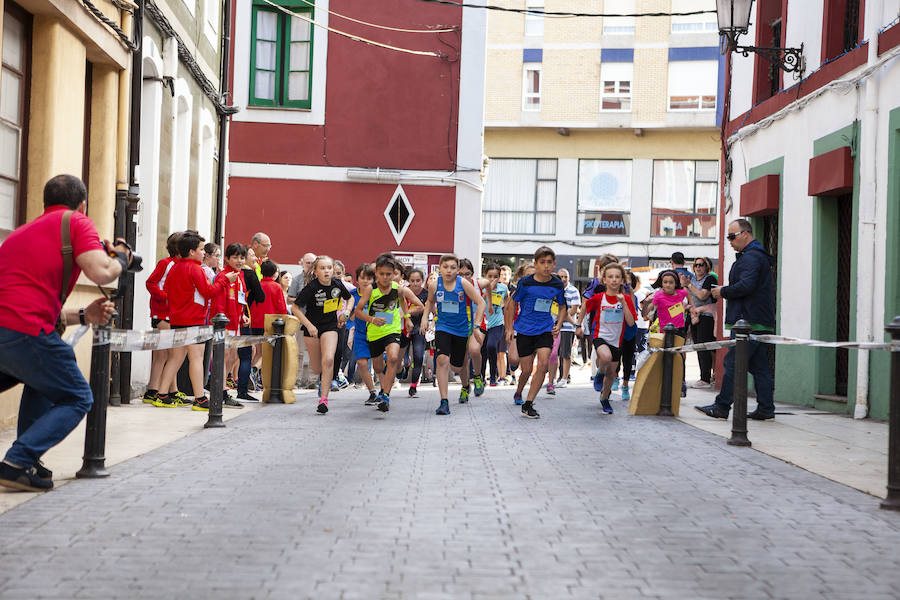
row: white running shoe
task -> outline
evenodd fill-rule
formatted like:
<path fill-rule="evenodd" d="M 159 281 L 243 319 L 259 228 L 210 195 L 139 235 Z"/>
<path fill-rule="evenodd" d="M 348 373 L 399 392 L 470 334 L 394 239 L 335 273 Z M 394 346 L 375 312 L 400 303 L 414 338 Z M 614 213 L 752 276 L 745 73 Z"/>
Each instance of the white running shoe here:
<path fill-rule="evenodd" d="M 699 380 L 691 384 L 691 388 L 696 389 L 707 389 L 712 387 L 712 384 L 704 381 L 703 380 Z"/>
<path fill-rule="evenodd" d="M 557 388 L 564 388 L 567 386 L 567 382 L 565 378 L 561 378 L 557 380 L 556 385 Z"/>

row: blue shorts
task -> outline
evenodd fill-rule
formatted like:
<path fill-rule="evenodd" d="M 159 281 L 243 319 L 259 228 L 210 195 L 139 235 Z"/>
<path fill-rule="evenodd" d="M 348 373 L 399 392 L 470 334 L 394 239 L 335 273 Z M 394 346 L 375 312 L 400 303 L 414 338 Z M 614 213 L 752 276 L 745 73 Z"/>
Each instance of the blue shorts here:
<path fill-rule="evenodd" d="M 354 334 L 353 348 L 352 348 L 355 360 L 371 358 L 368 342 L 366 338 L 365 330 L 363 330 L 361 335 Z"/>

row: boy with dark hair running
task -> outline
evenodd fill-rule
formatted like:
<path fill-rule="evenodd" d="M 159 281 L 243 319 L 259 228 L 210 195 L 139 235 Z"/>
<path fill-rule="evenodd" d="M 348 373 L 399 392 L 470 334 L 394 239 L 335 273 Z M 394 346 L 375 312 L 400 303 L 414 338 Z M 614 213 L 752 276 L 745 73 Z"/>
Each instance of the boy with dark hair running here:
<path fill-rule="evenodd" d="M 555 252 L 547 246 L 541 246 L 534 252 L 534 273 L 520 279 L 511 300 L 518 305 L 519 311 L 513 323 L 513 310 L 506 313 L 506 339 L 509 344 L 516 343 L 521 372 L 514 397 L 515 404 L 522 403 L 522 392 L 530 375 L 534 372 L 527 399 L 522 405 L 522 417 L 536 419 L 541 417 L 533 406 L 534 401 L 546 375 L 553 339 L 559 332 L 567 313 L 565 287 L 562 282 L 553 272 L 556 262 Z M 554 303 L 558 312 L 555 321 L 553 315 Z"/>

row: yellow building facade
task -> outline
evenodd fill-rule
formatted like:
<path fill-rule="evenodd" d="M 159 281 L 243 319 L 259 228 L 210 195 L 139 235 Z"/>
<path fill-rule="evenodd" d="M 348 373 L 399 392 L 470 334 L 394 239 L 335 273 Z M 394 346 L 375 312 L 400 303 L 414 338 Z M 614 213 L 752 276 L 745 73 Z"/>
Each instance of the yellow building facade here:
<path fill-rule="evenodd" d="M 610 251 L 636 267 L 661 265 L 674 252 L 715 257 L 718 232 L 716 212 L 720 147 L 718 124 L 721 78 L 714 0 L 587 0 L 577 3 L 554 0 L 503 0 L 497 4 L 529 13 L 490 11 L 488 21 L 487 78 L 485 106 L 485 151 L 489 160 L 482 221 L 484 257 L 510 263 L 528 256 L 538 244 L 548 244 L 558 252 L 560 266 L 569 267 L 575 280 L 587 281 L 591 258 Z M 543 16 L 543 12 L 574 11 L 581 13 L 624 15 L 665 12 L 666 16 L 565 17 Z M 669 16 L 700 10 L 702 14 Z"/>
<path fill-rule="evenodd" d="M 16 227 L 43 213 L 43 185 L 54 174 L 69 173 L 82 177 L 89 187 L 88 212 L 102 238 L 112 238 L 116 189 L 127 185 L 127 157 L 130 51 L 114 32 L 77 0 L 0 0 L 2 67 L 0 74 L 0 144 L 0 242 Z M 14 425 L 21 393 L 21 386 L 0 394 L 0 427 Z M 104 0 L 95 0 L 94 5 L 127 36 L 131 25 L 129 14 Z M 98 288 L 82 276 L 66 304 L 71 308 L 84 305 L 99 295 Z M 83 370 L 87 372 L 90 355 L 90 340 L 84 339 L 75 350 Z"/>

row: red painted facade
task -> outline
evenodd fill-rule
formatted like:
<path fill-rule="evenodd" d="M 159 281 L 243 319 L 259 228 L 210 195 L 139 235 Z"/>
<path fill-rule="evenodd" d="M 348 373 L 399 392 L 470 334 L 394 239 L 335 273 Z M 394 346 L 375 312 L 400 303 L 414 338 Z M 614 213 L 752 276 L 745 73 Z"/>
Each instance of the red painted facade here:
<path fill-rule="evenodd" d="M 330 27 L 398 47 L 443 53 L 443 58 L 405 54 L 369 45 L 317 28 L 314 35 L 328 35 L 325 125 L 231 122 L 229 156 L 231 163 L 257 163 L 347 168 L 380 168 L 410 171 L 453 171 L 456 167 L 462 9 L 410 0 L 369 2 L 330 0 Z M 399 247 L 382 216 L 397 186 L 343 181 L 319 181 L 230 177 L 226 223 L 227 239 L 248 240 L 254 231 L 265 231 L 273 239 L 272 259 L 295 264 L 306 251 L 326 253 L 344 261 L 350 268 L 384 251 L 435 252 L 452 251 L 456 188 L 402 184 L 416 216 Z M 369 27 L 340 18 L 339 13 L 364 21 L 410 29 L 456 27 L 456 31 L 437 34 L 418 34 L 388 31 Z M 248 61 L 250 57 L 234 56 L 235 61 Z M 314 86 L 322 75 L 314 73 Z"/>

